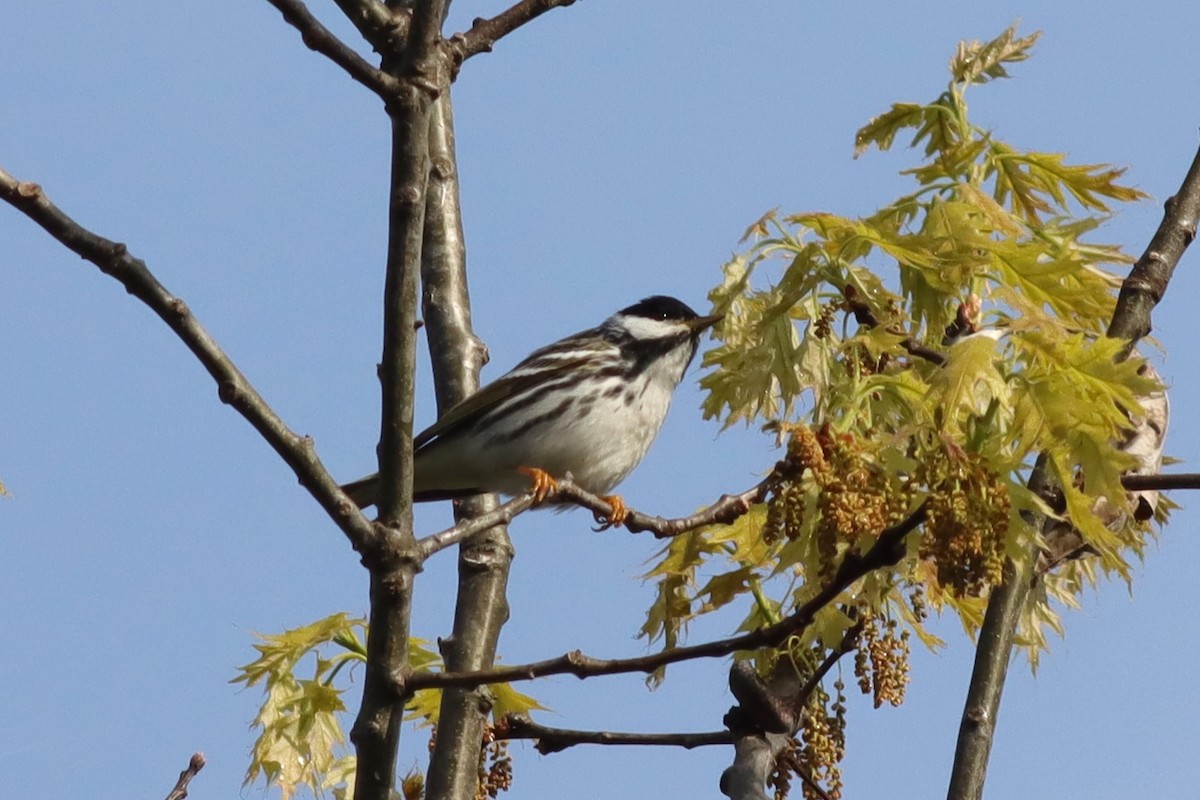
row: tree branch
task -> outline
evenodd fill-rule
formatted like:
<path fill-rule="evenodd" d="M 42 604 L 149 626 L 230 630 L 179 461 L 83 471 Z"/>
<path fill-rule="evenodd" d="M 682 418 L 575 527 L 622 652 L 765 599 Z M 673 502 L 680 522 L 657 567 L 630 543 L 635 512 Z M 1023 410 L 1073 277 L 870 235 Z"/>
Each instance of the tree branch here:
<path fill-rule="evenodd" d="M 300 0 L 266 0 L 281 12 L 285 20 L 299 31 L 305 46 L 324 55 L 340 67 L 356 81 L 386 100 L 399 90 L 399 83 L 391 76 L 373 66 L 318 21 Z"/>
<path fill-rule="evenodd" d="M 579 678 L 633 672 L 650 672 L 669 664 L 701 658 L 723 657 L 739 650 L 752 650 L 777 645 L 809 627 L 817 612 L 831 603 L 850 585 L 873 570 L 898 563 L 905 553 L 904 541 L 906 536 L 924 521 L 927 512 L 923 503 L 903 521 L 881 533 L 875 544 L 863 555 L 848 553 L 827 585 L 785 619 L 747 634 L 690 646 L 676 648 L 638 657 L 618 659 L 599 659 L 574 651 L 544 661 L 463 673 L 397 673 L 396 684 L 407 694 L 423 688 L 468 687 L 496 683 L 528 680 L 553 674 L 572 674 Z"/>
<path fill-rule="evenodd" d="M 728 524 L 748 512 L 753 505 L 765 500 L 774 476 L 770 476 L 758 484 L 738 494 L 725 495 L 708 507 L 685 517 L 670 519 L 631 511 L 623 525 L 632 532 L 652 532 L 656 538 L 670 538 L 710 524 Z M 439 551 L 463 541 L 490 527 L 509 523 L 516 517 L 533 507 L 534 494 L 532 490 L 478 516 L 462 520 L 454 526 L 422 538 L 417 543 L 417 559 L 424 561 Z M 611 506 L 602 498 L 583 489 L 568 478 L 558 478 L 558 488 L 547 497 L 551 502 L 569 502 L 592 511 L 602 530 L 607 527 L 605 515 L 611 512 Z"/>
<path fill-rule="evenodd" d="M 692 733 L 641 733 L 576 730 L 543 726 L 534 722 L 526 715 L 508 714 L 495 728 L 494 735 L 497 740 L 526 739 L 537 740 L 535 747 L 539 753 L 546 755 L 582 744 L 635 746 L 673 746 L 691 749 L 703 746 L 733 744 L 733 735 L 727 730 Z"/>
<path fill-rule="evenodd" d="M 377 52 L 382 53 L 392 50 L 407 37 L 409 14 L 394 11 L 378 0 L 334 0 L 343 13 L 357 29 L 362 36 Z"/>
<path fill-rule="evenodd" d="M 961 723 L 948 792 L 948 800 L 981 800 L 1000 701 L 1020 617 L 1031 590 L 1031 574 L 1010 560 L 1005 565 L 1005 582 L 992 592 L 980 631 L 978 647 Z M 1151 312 L 1164 295 L 1170 278 L 1184 251 L 1195 237 L 1200 209 L 1200 153 L 1199 149 L 1178 192 L 1165 203 L 1164 217 L 1145 251 L 1123 283 L 1107 336 L 1129 339 L 1121 358 L 1131 353 L 1138 340 L 1151 331 Z M 1043 489 L 1044 467 L 1040 462 L 1030 479 L 1030 488 L 1037 494 Z M 1153 476 L 1127 476 L 1122 483 L 1130 489 L 1169 488 L 1138 485 L 1139 479 Z"/>
<path fill-rule="evenodd" d="M 472 331 L 451 99 L 448 87 L 433 105 L 430 122 L 431 181 L 427 191 L 425 229 L 422 256 L 423 311 L 439 408 L 443 412 L 477 390 L 480 370 L 487 359 L 487 349 Z M 510 614 L 506 594 L 513 549 L 502 518 L 480 527 L 474 519 L 494 511 L 499 501 L 494 494 L 459 502 L 455 510 L 460 525 L 474 525 L 471 535 L 462 537 L 458 563 L 458 585 L 452 634 L 438 642 L 447 670 L 470 671 L 493 666 L 500 630 Z M 442 693 L 438 725 L 439 734 L 430 757 L 426 796 L 448 800 L 474 800 L 479 789 L 478 763 L 491 696 L 479 689 L 452 689 Z"/>
<path fill-rule="evenodd" d="M 734 762 L 722 773 L 719 785 L 725 795 L 736 800 L 761 800 L 765 795 L 764 789 L 782 751 L 801 726 L 809 698 L 835 664 L 855 646 L 863 627 L 860 621 L 845 631 L 837 647 L 833 648 L 805 681 L 800 683 L 795 668 L 788 660 L 780 659 L 769 681 L 762 680 L 747 661 L 738 661 L 731 666 L 729 680 L 730 689 L 739 702 L 725 717 L 726 724 L 735 734 Z M 829 797 L 823 788 L 797 764 L 792 768 L 818 796 Z"/>
<path fill-rule="evenodd" d="M 842 291 L 846 310 L 852 313 L 859 324 L 865 327 L 874 328 L 879 326 L 879 321 L 869 304 L 859 299 L 857 291 L 853 285 L 847 284 Z M 947 357 L 941 352 L 922 344 L 911 337 L 906 336 L 898 344 L 911 355 L 921 358 L 936 365 L 944 365 Z M 888 332 L 904 336 L 903 331 L 889 327 Z"/>
<path fill-rule="evenodd" d="M 1177 474 L 1137 474 L 1123 475 L 1121 481 L 1123 486 L 1130 491 L 1163 491 L 1189 489 L 1200 489 L 1200 473 L 1181 473 Z"/>
<path fill-rule="evenodd" d="M 496 42 L 500 39 L 552 9 L 572 5 L 577 0 L 522 0 L 493 18 L 477 18 L 470 29 L 464 33 L 455 34 L 450 40 L 450 45 L 456 64 L 460 64 L 468 58 L 483 52 L 491 52 Z"/>
<path fill-rule="evenodd" d="M 243 416 L 292 469 L 299 481 L 344 533 L 358 552 L 366 554 L 379 548 L 382 540 L 380 534 L 342 491 L 319 459 L 311 439 L 297 435 L 282 420 L 223 351 L 182 300 L 169 293 L 141 260 L 129 254 L 125 245 L 107 239 L 83 227 L 51 202 L 38 184 L 19 181 L 0 168 L 0 197 L 40 226 L 63 245 L 121 283 L 128 293 L 140 300 L 162 319 L 198 359 L 217 383 L 219 398 Z"/>
<path fill-rule="evenodd" d="M 354 800 L 389 800 L 392 794 L 403 709 L 393 690 L 391 675 L 407 668 L 413 581 L 420 564 L 408 556 L 415 543 L 412 518 L 413 424 L 418 291 L 429 165 L 429 109 L 436 96 L 449 82 L 449 69 L 438 42 L 447 0 L 425 0 L 415 3 L 404 49 L 383 53 L 382 69 L 398 83 L 398 90 L 384 103 L 391 121 L 392 147 L 389 186 L 388 237 L 383 304 L 383 347 L 379 370 L 382 400 L 379 449 L 379 524 L 391 532 L 390 549 L 376 558 L 364 561 L 370 572 L 370 615 L 362 703 L 350 735 L 358 755 Z"/>
<path fill-rule="evenodd" d="M 1122 284 L 1113 318 L 1107 332 L 1109 337 L 1129 339 L 1126 354 L 1131 351 L 1139 339 L 1151 333 L 1151 312 L 1165 294 L 1170 279 L 1185 250 L 1195 238 L 1200 217 L 1200 150 L 1198 150 L 1178 192 L 1165 202 L 1163 219 L 1146 249 Z"/>
<path fill-rule="evenodd" d="M 1010 559 L 1005 562 L 1003 583 L 992 591 L 980 630 L 972 673 L 960 725 L 948 792 L 948 800 L 981 799 L 996 724 L 997 716 L 1021 613 L 1029 597 L 1031 586 L 1028 573 Z"/>
<path fill-rule="evenodd" d="M 204 767 L 206 762 L 202 753 L 197 752 L 191 756 L 188 767 L 180 773 L 176 784 L 166 797 L 166 800 L 185 800 L 188 795 L 188 787 L 192 779 Z"/>

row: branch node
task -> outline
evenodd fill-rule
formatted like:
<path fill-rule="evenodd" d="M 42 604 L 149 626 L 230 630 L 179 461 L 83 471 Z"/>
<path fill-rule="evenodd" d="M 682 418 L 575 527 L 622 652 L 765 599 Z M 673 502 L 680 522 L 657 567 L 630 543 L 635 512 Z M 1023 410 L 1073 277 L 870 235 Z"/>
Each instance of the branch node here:
<path fill-rule="evenodd" d="M 190 313 L 187 305 L 181 298 L 172 296 L 167 302 L 167 306 L 171 312 L 181 319 L 185 317 Z"/>
<path fill-rule="evenodd" d="M 738 661 L 731 666 L 729 674 L 729 686 L 731 692 L 740 704 L 726 715 L 726 724 L 733 730 L 744 729 L 774 733 L 790 732 L 798 726 L 796 714 L 786 700 L 771 690 L 757 673 L 753 665 L 747 661 Z"/>
<path fill-rule="evenodd" d="M 16 191 L 19 196 L 25 199 L 34 200 L 44 198 L 44 192 L 39 184 L 32 182 L 19 182 L 16 187 Z"/>
<path fill-rule="evenodd" d="M 440 156 L 433 159 L 431 163 L 431 173 L 433 177 L 441 181 L 445 181 L 454 177 L 454 166 L 452 160 L 444 156 Z"/>
<path fill-rule="evenodd" d="M 226 380 L 219 383 L 218 388 L 218 396 L 221 402 L 227 405 L 237 405 L 242 398 L 242 392 L 238 385 L 233 381 Z"/>
<path fill-rule="evenodd" d="M 175 785 L 166 797 L 166 800 L 184 800 L 188 795 L 188 787 L 193 777 L 205 767 L 206 761 L 202 753 L 196 752 L 191 757 L 187 768 L 181 772 Z"/>
<path fill-rule="evenodd" d="M 409 184 L 400 188 L 397 194 L 397 202 L 409 207 L 415 207 L 418 203 L 423 201 L 423 195 L 419 187 Z"/>
<path fill-rule="evenodd" d="M 395 668 L 386 672 L 387 682 L 386 689 L 393 696 L 396 701 L 401 701 L 407 699 L 408 695 L 408 683 L 412 673 L 412 669 L 407 664 Z"/>

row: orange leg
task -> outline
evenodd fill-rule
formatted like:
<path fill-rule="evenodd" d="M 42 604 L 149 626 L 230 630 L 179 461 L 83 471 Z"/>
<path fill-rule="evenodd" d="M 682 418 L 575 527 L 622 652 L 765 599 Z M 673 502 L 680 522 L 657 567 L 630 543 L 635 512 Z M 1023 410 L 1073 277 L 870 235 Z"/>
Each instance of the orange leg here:
<path fill-rule="evenodd" d="M 631 512 L 621 497 L 617 495 L 600 496 L 609 505 L 611 509 L 605 522 L 605 527 L 614 527 L 621 526 L 628 517 Z"/>
<path fill-rule="evenodd" d="M 530 477 L 534 494 L 534 507 L 544 502 L 547 496 L 558 489 L 557 481 L 551 475 L 540 468 L 518 466 L 517 471 Z"/>

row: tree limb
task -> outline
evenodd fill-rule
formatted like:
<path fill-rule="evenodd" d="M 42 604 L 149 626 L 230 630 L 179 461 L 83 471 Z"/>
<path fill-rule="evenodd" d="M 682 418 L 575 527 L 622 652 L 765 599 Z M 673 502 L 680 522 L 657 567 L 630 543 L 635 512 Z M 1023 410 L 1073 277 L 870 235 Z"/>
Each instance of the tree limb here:
<path fill-rule="evenodd" d="M 1113 317 L 1107 332 L 1108 337 L 1128 339 L 1129 343 L 1125 351 L 1127 355 L 1140 339 L 1151 332 L 1151 312 L 1165 294 L 1170 279 L 1185 250 L 1195 238 L 1200 217 L 1200 150 L 1198 150 L 1178 192 L 1165 202 L 1163 219 L 1142 255 L 1134 265 L 1122 285 Z"/>
<path fill-rule="evenodd" d="M 412 518 L 413 424 L 416 352 L 418 289 L 429 165 L 429 109 L 441 87 L 449 84 L 448 69 L 438 44 L 446 0 L 425 0 L 414 4 L 409 32 L 402 50 L 383 53 L 382 69 L 398 83 L 398 90 L 385 101 L 392 133 L 389 187 L 388 236 L 383 304 L 383 347 L 379 371 L 382 397 L 379 457 L 379 524 L 391 532 L 393 548 L 364 562 L 370 571 L 370 614 L 362 702 L 350 735 L 358 755 L 354 800 L 390 800 L 395 779 L 402 707 L 394 693 L 391 675 L 407 668 L 413 582 L 420 563 L 407 556 L 415 544 Z"/>
<path fill-rule="evenodd" d="M 780 659 L 769 681 L 762 680 L 748 662 L 735 662 L 730 669 L 730 689 L 739 702 L 725 717 L 726 724 L 735 734 L 734 762 L 722 773 L 719 784 L 722 793 L 734 800 L 760 800 L 766 795 L 764 790 L 781 752 L 803 723 L 807 704 L 813 692 L 836 663 L 855 646 L 863 627 L 861 620 L 845 631 L 837 647 L 833 648 L 805 681 L 800 682 L 794 666 L 785 659 Z M 797 764 L 792 768 L 818 796 L 829 797 L 823 788 Z"/>
<path fill-rule="evenodd" d="M 395 94 L 399 89 L 399 84 L 394 77 L 374 67 L 317 20 L 301 0 L 266 0 L 281 12 L 286 22 L 298 30 L 305 45 L 311 49 L 324 55 L 340 67 L 356 81 L 385 99 Z"/>
<path fill-rule="evenodd" d="M 771 476 L 739 494 L 725 495 L 708 507 L 685 517 L 670 519 L 631 511 L 623 525 L 632 532 L 652 532 L 656 538 L 670 538 L 710 524 L 728 524 L 748 512 L 753 505 L 764 501 L 774 478 Z M 459 543 L 494 525 L 508 524 L 516 517 L 533 507 L 534 494 L 532 490 L 478 516 L 462 520 L 452 527 L 424 537 L 417 542 L 416 555 L 422 562 L 445 548 Z M 546 498 L 552 502 L 569 502 L 592 511 L 602 530 L 608 526 L 604 515 L 611 512 L 611 506 L 606 500 L 581 488 L 569 478 L 558 478 L 556 489 Z"/>
<path fill-rule="evenodd" d="M 948 800 L 964 800 L 968 798 L 981 798 L 1002 694 L 1020 617 L 1032 588 L 1028 572 L 1010 559 L 1005 562 L 1003 583 L 992 591 L 980 630 L 973 668 L 959 731 L 948 791 Z"/>
<path fill-rule="evenodd" d="M 873 570 L 898 563 L 905 553 L 904 538 L 924 521 L 927 512 L 923 503 L 903 521 L 881 533 L 875 544 L 865 554 L 848 553 L 827 585 L 785 619 L 747 634 L 631 658 L 601 659 L 588 656 L 577 650 L 552 659 L 527 664 L 494 668 L 464 673 L 402 672 L 396 676 L 396 684 L 407 693 L 426 688 L 469 687 L 486 684 L 529 680 L 553 674 L 572 674 L 579 678 L 633 672 L 650 672 L 669 664 L 701 658 L 723 657 L 740 650 L 752 650 L 777 645 L 808 627 L 819 611 L 834 601 L 850 585 Z"/>
<path fill-rule="evenodd" d="M 1123 486 L 1130 491 L 1163 491 L 1189 489 L 1200 489 L 1200 473 L 1180 473 L 1176 474 L 1151 474 L 1123 475 L 1121 481 Z"/>
<path fill-rule="evenodd" d="M 197 752 L 191 756 L 188 767 L 180 773 L 176 784 L 166 797 L 166 800 L 185 800 L 188 795 L 188 787 L 192 779 L 204 767 L 206 762 L 202 753 Z"/>
<path fill-rule="evenodd" d="M 378 0 L 334 0 L 343 13 L 356 28 L 366 41 L 380 54 L 393 49 L 406 38 L 410 16 L 406 13 L 399 13 Z"/>
<path fill-rule="evenodd" d="M 450 88 L 446 87 L 432 108 L 430 123 L 431 175 L 427 192 L 425 230 L 422 254 L 423 312 L 439 408 L 443 412 L 477 390 L 480 370 L 487 359 L 487 349 L 472 331 Z M 506 594 L 513 549 L 502 519 L 485 526 L 475 525 L 471 535 L 462 537 L 458 563 L 458 585 L 452 634 L 438 642 L 447 670 L 470 671 L 493 666 L 500 630 L 510 614 Z M 490 707 L 490 695 L 478 688 L 448 690 L 442 693 L 436 741 L 429 761 L 426 796 L 449 800 L 473 800 L 477 796 L 483 729 Z M 455 509 L 460 524 L 468 524 L 494 510 L 499 502 L 494 494 L 462 501 Z"/>
<path fill-rule="evenodd" d="M 689 749 L 704 746 L 733 744 L 733 734 L 727 730 L 692 733 L 642 733 L 576 730 L 543 726 L 534 722 L 525 715 L 509 714 L 495 727 L 494 735 L 496 739 L 536 739 L 535 747 L 543 756 L 583 744 L 637 746 L 674 746 Z"/>
<path fill-rule="evenodd" d="M 460 64 L 467 59 L 480 53 L 491 51 L 498 40 L 543 14 L 553 9 L 572 5 L 577 0 L 521 0 L 514 5 L 492 18 L 477 18 L 470 29 L 464 33 L 455 34 L 450 40 L 450 46 L 456 63 Z"/>
<path fill-rule="evenodd" d="M 184 301 L 168 292 L 141 260 L 130 255 L 125 245 L 107 239 L 83 227 L 51 202 L 38 184 L 19 181 L 0 168 L 0 197 L 40 226 L 63 245 L 121 283 L 128 293 L 139 299 L 164 321 L 197 358 L 216 382 L 221 401 L 231 406 L 250 423 L 293 471 L 301 483 L 345 534 L 355 549 L 364 554 L 377 550 L 382 545 L 382 536 L 343 492 L 318 458 L 312 439 L 294 433 L 273 410 L 192 313 Z"/>
<path fill-rule="evenodd" d="M 1031 574 L 1009 560 L 1005 568 L 1005 582 L 992 592 L 979 636 L 979 645 L 965 704 L 948 792 L 948 800 L 981 800 L 999 705 L 1019 620 L 1031 588 Z M 1169 281 L 1185 249 L 1195 237 L 1200 209 L 1200 153 L 1199 149 L 1178 192 L 1165 203 L 1164 217 L 1145 251 L 1123 283 L 1107 334 L 1111 337 L 1129 339 L 1121 357 L 1128 356 L 1139 339 L 1151 331 L 1151 312 L 1164 295 Z M 1029 487 L 1039 492 L 1044 469 L 1035 468 Z M 1152 476 L 1127 476 L 1127 488 L 1147 489 L 1160 487 L 1137 486 L 1138 479 Z"/>

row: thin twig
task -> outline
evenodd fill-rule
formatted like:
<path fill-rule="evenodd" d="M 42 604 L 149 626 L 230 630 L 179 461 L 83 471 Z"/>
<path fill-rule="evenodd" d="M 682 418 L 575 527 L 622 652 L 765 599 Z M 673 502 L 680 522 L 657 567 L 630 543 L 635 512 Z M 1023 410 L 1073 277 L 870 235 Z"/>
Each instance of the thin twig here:
<path fill-rule="evenodd" d="M 1123 487 L 1131 491 L 1163 491 L 1189 489 L 1200 489 L 1200 473 L 1180 473 L 1176 474 L 1131 474 L 1122 476 L 1121 480 Z"/>
<path fill-rule="evenodd" d="M 808 768 L 800 762 L 798 758 L 793 754 L 789 754 L 785 761 L 786 766 L 799 776 L 805 785 L 822 800 L 832 800 L 831 796 L 812 776 Z"/>
<path fill-rule="evenodd" d="M 865 327 L 871 328 L 878 327 L 880 323 L 869 305 L 857 297 L 857 292 L 852 285 L 847 285 L 842 292 L 846 309 L 852 313 L 859 324 Z M 947 357 L 941 352 L 920 343 L 911 337 L 905 336 L 899 343 L 910 355 L 921 358 L 936 365 L 944 365 Z M 903 336 L 903 331 L 895 328 L 888 328 L 888 332 Z"/>
<path fill-rule="evenodd" d="M 1142 255 L 1134 265 L 1121 287 L 1115 311 L 1107 333 L 1110 337 L 1130 340 L 1125 352 L 1131 351 L 1139 339 L 1151 332 L 1151 312 L 1164 295 L 1173 272 L 1186 249 L 1196 237 L 1198 221 L 1200 217 L 1200 149 L 1198 149 L 1179 190 L 1165 202 L 1163 219 Z"/>
<path fill-rule="evenodd" d="M 141 260 L 129 254 L 125 246 L 100 236 L 82 226 L 51 202 L 39 185 L 18 180 L 0 168 L 0 197 L 40 226 L 59 242 L 122 284 L 126 291 L 140 300 L 159 316 L 196 356 L 216 382 L 220 399 L 230 405 L 250 423 L 291 468 L 303 485 L 345 534 L 355 549 L 362 553 L 372 552 L 381 545 L 381 534 L 342 491 L 320 460 L 311 439 L 294 433 L 282 420 L 223 351 L 182 300 L 169 293 Z"/>
<path fill-rule="evenodd" d="M 498 40 L 543 14 L 553 9 L 572 5 L 577 0 L 523 0 L 492 18 L 476 18 L 470 29 L 464 33 L 455 34 L 450 40 L 450 47 L 456 62 L 460 64 L 467 59 L 480 53 L 491 51 Z"/>
<path fill-rule="evenodd" d="M 402 695 L 424 688 L 478 685 L 527 680 L 554 674 L 572 674 L 579 678 L 633 672 L 651 672 L 666 665 L 701 658 L 723 657 L 740 650 L 753 650 L 776 645 L 809 626 L 819 611 L 834 601 L 851 584 L 876 569 L 896 564 L 905 555 L 904 538 L 925 520 L 926 508 L 923 503 L 903 521 L 881 533 L 875 544 L 865 554 L 848 553 L 827 585 L 785 619 L 747 634 L 631 658 L 601 659 L 588 656 L 577 650 L 543 661 L 465 673 L 401 672 L 396 673 L 396 686 Z"/>
<path fill-rule="evenodd" d="M 469 539 L 479 533 L 493 527 L 510 523 L 513 519 L 533 506 L 534 494 L 530 492 L 514 498 L 492 510 L 478 516 L 463 520 L 451 527 L 439 532 L 428 535 L 418 540 L 417 545 L 418 557 L 423 561 L 442 550 Z"/>
<path fill-rule="evenodd" d="M 725 495 L 708 507 L 688 516 L 670 519 L 632 511 L 624 524 L 631 532 L 651 532 L 657 538 L 670 538 L 710 524 L 728 524 L 748 512 L 753 505 L 765 501 L 773 479 L 769 477 L 754 486 L 737 494 Z M 417 557 L 423 561 L 446 548 L 454 545 L 494 525 L 511 523 L 515 518 L 533 507 L 533 492 L 516 497 L 487 513 L 461 522 L 447 529 L 425 536 L 417 542 Z M 1187 489 L 1200 489 L 1200 473 L 1178 474 L 1127 475 L 1122 477 L 1122 484 L 1131 491 Z M 548 496 L 551 500 L 568 501 L 592 511 L 602 525 L 611 506 L 599 496 L 586 491 L 569 479 L 559 479 L 557 491 Z"/>
<path fill-rule="evenodd" d="M 542 726 L 524 715 L 508 714 L 494 730 L 495 739 L 535 739 L 538 752 L 547 755 L 581 744 L 637 746 L 673 746 L 688 749 L 704 746 L 733 744 L 733 734 L 727 730 L 692 733 L 642 733 L 577 730 Z"/>
<path fill-rule="evenodd" d="M 797 711 L 797 720 L 800 716 L 799 713 L 807 703 L 809 698 L 828 673 L 850 650 L 854 649 L 864 626 L 863 622 L 859 621 L 845 631 L 841 640 L 836 648 L 830 651 L 822 662 L 797 693 L 793 703 Z"/>
<path fill-rule="evenodd" d="M 166 800 L 184 800 L 188 795 L 188 787 L 191 780 L 204 767 L 206 762 L 202 753 L 198 752 L 192 755 L 187 768 L 181 772 L 175 786 L 166 796 Z"/>
<path fill-rule="evenodd" d="M 631 511 L 623 525 L 632 532 L 651 532 L 657 538 L 670 538 L 710 524 L 728 524 L 748 512 L 753 505 L 765 500 L 773 479 L 769 477 L 750 488 L 734 495 L 725 495 L 708 507 L 685 517 L 670 519 Z M 439 551 L 459 543 L 490 527 L 509 523 L 516 517 L 533 507 L 534 494 L 530 492 L 518 496 L 482 515 L 464 520 L 449 528 L 424 537 L 417 542 L 417 557 L 423 561 Z M 568 478 L 559 478 L 557 488 L 546 497 L 551 502 L 569 502 L 592 511 L 602 530 L 607 527 L 606 514 L 611 513 L 611 505 L 604 499 L 583 489 Z"/>
<path fill-rule="evenodd" d="M 394 96 L 400 84 L 396 79 L 372 65 L 318 21 L 301 0 L 266 0 L 281 12 L 285 20 L 299 31 L 306 46 L 328 58 L 340 67 L 355 80 L 384 99 Z"/>
<path fill-rule="evenodd" d="M 632 532 L 650 532 L 657 538 L 670 538 L 710 524 L 727 524 L 746 514 L 753 505 L 764 501 L 774 481 L 772 474 L 752 487 L 737 494 L 723 496 L 710 506 L 688 516 L 672 519 L 631 512 L 622 525 Z M 575 501 L 603 517 L 608 506 L 601 498 L 579 491 L 576 486 Z"/>

